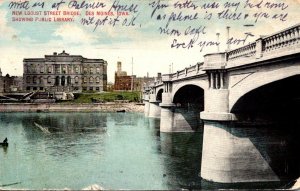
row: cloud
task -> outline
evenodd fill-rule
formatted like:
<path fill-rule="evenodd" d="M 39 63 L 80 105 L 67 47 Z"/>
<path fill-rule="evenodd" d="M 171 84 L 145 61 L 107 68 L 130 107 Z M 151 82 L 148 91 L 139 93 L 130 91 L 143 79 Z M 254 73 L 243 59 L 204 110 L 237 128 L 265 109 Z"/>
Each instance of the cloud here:
<path fill-rule="evenodd" d="M 1 33 L 0 38 L 1 39 L 9 40 L 11 39 L 15 40 L 14 39 L 17 35 L 19 32 L 15 29 L 12 27 L 8 26 L 7 17 L 6 19 L 7 11 L 5 10 L 0 10 L 0 35 Z"/>
<path fill-rule="evenodd" d="M 99 38 L 94 34 L 90 33 L 86 31 L 82 28 L 73 24 L 64 24 L 59 27 L 56 30 L 53 34 L 53 36 L 59 37 L 62 38 L 63 42 L 66 44 L 91 44 L 95 42 L 97 42 L 97 38 Z"/>

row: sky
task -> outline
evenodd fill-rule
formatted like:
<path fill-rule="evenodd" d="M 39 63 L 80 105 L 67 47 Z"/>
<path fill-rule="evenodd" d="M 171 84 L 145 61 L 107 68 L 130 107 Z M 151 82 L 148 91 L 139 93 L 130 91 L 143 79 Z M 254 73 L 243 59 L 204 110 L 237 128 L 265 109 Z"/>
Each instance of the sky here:
<path fill-rule="evenodd" d="M 223 0 L 214 2 L 210 0 L 120 0 L 26 0 L 0 0 L 0 67 L 3 74 L 17 75 L 21 76 L 23 72 L 23 58 L 41 58 L 54 52 L 60 53 L 64 50 L 71 55 L 81 55 L 87 58 L 99 58 L 108 61 L 108 82 L 114 82 L 114 73 L 117 67 L 117 61 L 122 61 L 122 69 L 131 74 L 133 67 L 133 74 L 142 77 L 148 74 L 155 77 L 159 71 L 164 74 L 176 71 L 203 61 L 203 55 L 210 53 L 217 52 L 218 48 L 214 45 L 201 47 L 197 44 L 220 42 L 220 51 L 225 51 L 227 47 L 227 37 L 226 26 L 230 27 L 229 37 L 241 42 L 230 45 L 231 50 L 255 41 L 262 35 L 268 35 L 300 23 L 300 0 Z M 71 18 L 73 22 L 60 22 L 12 21 L 16 18 L 31 18 L 35 19 L 48 18 Z M 72 5 L 84 5 L 99 2 L 105 7 L 75 9 Z M 112 7 L 113 16 L 109 16 L 107 21 L 103 23 L 104 16 L 91 15 L 91 13 L 106 12 Z M 27 9 L 10 6 L 12 2 L 21 2 L 28 3 Z M 61 11 L 61 15 L 53 16 L 45 16 L 43 11 Z M 78 12 L 80 16 L 63 16 L 63 11 Z M 117 9 L 121 12 L 129 14 L 119 16 L 117 22 L 113 23 L 110 19 L 116 19 Z M 183 48 L 180 44 L 189 42 L 194 39 L 193 47 Z M 58 9 L 52 7 L 53 3 L 63 2 Z M 21 11 L 23 15 L 13 15 L 13 11 Z M 33 5 L 37 2 L 44 3 L 43 7 Z M 160 28 L 166 30 L 168 34 L 161 34 Z M 92 23 L 88 25 L 84 21 L 88 21 L 93 17 Z M 27 15 L 40 11 L 41 15 Z M 223 17 L 218 16 L 223 10 Z M 220 33 L 218 41 L 216 33 Z M 251 34 L 245 39 L 246 33 Z M 224 13 L 228 9 L 227 16 Z"/>

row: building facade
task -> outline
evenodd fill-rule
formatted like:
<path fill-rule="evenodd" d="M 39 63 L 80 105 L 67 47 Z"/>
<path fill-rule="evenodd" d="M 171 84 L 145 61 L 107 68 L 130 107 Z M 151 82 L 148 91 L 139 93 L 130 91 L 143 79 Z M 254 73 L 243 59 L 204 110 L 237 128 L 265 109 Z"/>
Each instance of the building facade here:
<path fill-rule="evenodd" d="M 113 89 L 117 91 L 142 91 L 145 84 L 146 84 L 155 80 L 155 78 L 153 77 L 149 77 L 148 75 L 144 77 L 137 77 L 136 75 L 130 76 L 132 75 L 127 75 L 127 73 L 126 71 L 122 71 L 122 66 L 121 62 L 117 62 L 117 70 L 115 73 L 115 82 L 114 87 Z M 161 74 L 159 72 L 157 78 L 161 78 Z"/>
<path fill-rule="evenodd" d="M 24 74 L 23 72 L 24 88 L 25 91 L 38 91 L 61 92 L 72 92 L 95 91 L 106 91 L 107 87 L 107 62 L 102 59 L 88 59 L 83 57 L 79 55 L 70 55 L 64 51 L 58 54 L 55 52 L 51 55 L 47 55 L 43 58 L 27 58 L 23 60 Z"/>
<path fill-rule="evenodd" d="M 0 94 L 7 93 L 22 92 L 23 90 L 23 77 L 21 76 L 11 76 L 8 74 L 4 76 L 2 76 L 1 67 L 0 69 Z"/>

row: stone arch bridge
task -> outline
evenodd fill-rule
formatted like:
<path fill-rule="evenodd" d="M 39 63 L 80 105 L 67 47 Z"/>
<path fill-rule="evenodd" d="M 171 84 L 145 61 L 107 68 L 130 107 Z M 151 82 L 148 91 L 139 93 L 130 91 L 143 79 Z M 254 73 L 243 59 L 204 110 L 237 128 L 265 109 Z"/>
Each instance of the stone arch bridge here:
<path fill-rule="evenodd" d="M 201 177 L 207 180 L 221 183 L 278 181 L 300 177 L 300 157 L 293 153 L 295 148 L 299 148 L 299 141 L 295 141 L 300 134 L 300 122 L 298 113 L 300 108 L 300 94 L 298 88 L 300 84 L 300 24 L 299 24 L 273 34 L 259 38 L 254 42 L 242 47 L 226 52 L 208 54 L 204 56 L 204 62 L 186 68 L 175 73 L 162 75 L 162 78 L 154 82 L 144 90 L 145 116 L 160 118 L 160 132 L 170 132 L 195 131 L 200 128 L 204 128 L 203 133 L 203 145 L 201 171 Z M 271 123 L 274 128 L 270 128 Z"/>

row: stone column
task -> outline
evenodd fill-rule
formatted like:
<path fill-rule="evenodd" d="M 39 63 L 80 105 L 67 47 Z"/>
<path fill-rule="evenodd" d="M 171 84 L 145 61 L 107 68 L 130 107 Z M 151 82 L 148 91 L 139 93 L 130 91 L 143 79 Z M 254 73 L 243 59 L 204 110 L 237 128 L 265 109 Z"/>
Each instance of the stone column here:
<path fill-rule="evenodd" d="M 174 112 L 175 104 L 172 103 L 172 97 L 171 93 L 165 92 L 166 93 L 162 93 L 162 103 L 159 104 L 159 105 L 161 108 L 161 114 L 160 127 L 160 131 L 163 132 L 173 132 L 174 122 Z"/>

